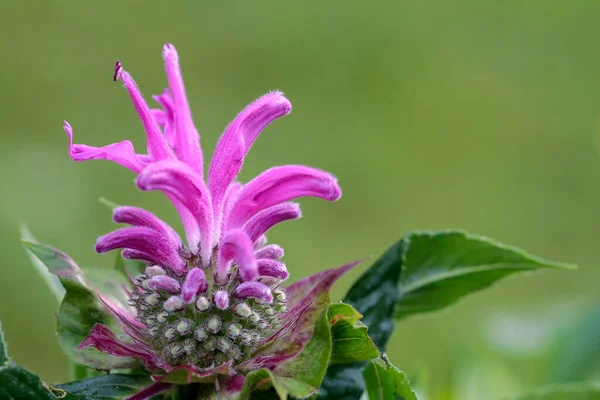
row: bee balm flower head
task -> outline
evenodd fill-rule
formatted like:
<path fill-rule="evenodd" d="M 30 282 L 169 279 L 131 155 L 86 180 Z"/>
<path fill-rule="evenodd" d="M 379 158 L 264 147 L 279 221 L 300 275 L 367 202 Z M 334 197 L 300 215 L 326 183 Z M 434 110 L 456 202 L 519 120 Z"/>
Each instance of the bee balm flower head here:
<path fill-rule="evenodd" d="M 299 205 L 289 201 L 308 195 L 335 202 L 342 194 L 334 176 L 314 168 L 298 165 L 272 167 L 244 185 L 236 181 L 245 157 L 253 143 L 268 124 L 291 111 L 291 105 L 281 92 L 271 92 L 254 101 L 231 122 L 218 142 L 206 178 L 199 135 L 193 123 L 175 48 L 168 44 L 162 51 L 169 88 L 154 98 L 162 108 L 150 110 L 130 74 L 117 61 L 114 78 L 123 82 L 146 133 L 147 154 L 136 153 L 131 142 L 127 140 L 102 147 L 73 144 L 73 130 L 66 121 L 64 127 L 69 139 L 69 154 L 74 161 L 105 159 L 118 163 L 137 174 L 136 185 L 142 191 L 161 190 L 174 205 L 182 220 L 186 238 L 185 243 L 173 229 L 150 212 L 139 208 L 126 206 L 114 208 L 114 222 L 130 225 L 98 238 L 95 249 L 101 253 L 121 248 L 124 258 L 142 260 L 147 267 L 131 280 L 132 287 L 128 293 L 129 309 L 121 308 L 99 294 L 106 307 L 119 321 L 130 340 L 119 338 L 104 325 L 98 324 L 79 347 L 95 347 L 108 354 L 139 359 L 148 370 L 161 375 L 182 367 L 199 378 L 221 373 L 231 376 L 239 371 L 271 365 L 290 357 L 293 352 L 266 354 L 260 350 L 270 343 L 289 336 L 301 314 L 311 304 L 311 290 L 327 290 L 336 278 L 350 267 L 344 267 L 301 282 L 291 289 L 291 298 L 282 284 L 288 277 L 281 246 L 266 243 L 265 233 L 277 223 L 301 217 Z M 295 343 L 296 353 L 306 339 L 305 335 Z"/>

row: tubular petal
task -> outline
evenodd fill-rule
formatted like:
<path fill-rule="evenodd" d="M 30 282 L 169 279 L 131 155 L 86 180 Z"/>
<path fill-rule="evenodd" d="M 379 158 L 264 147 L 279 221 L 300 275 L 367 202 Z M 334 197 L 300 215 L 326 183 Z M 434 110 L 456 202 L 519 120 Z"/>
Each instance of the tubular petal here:
<path fill-rule="evenodd" d="M 136 84 L 132 77 L 125 71 L 121 69 L 117 75 L 123 82 L 131 97 L 134 107 L 140 118 L 146 132 L 147 140 L 147 148 L 149 156 L 155 161 L 169 158 L 173 158 L 168 145 L 160 130 L 158 125 L 154 119 L 150 110 Z"/>
<path fill-rule="evenodd" d="M 178 274 L 185 270 L 185 266 L 178 254 L 178 250 L 165 241 L 164 237 L 157 232 L 149 228 L 143 227 L 130 227 L 118 229 L 97 239 L 96 252 L 101 253 L 116 249 L 131 249 L 152 256 L 156 263 L 168 267 Z"/>
<path fill-rule="evenodd" d="M 187 164 L 195 170 L 203 180 L 203 158 L 200 146 L 200 139 L 193 122 L 190 109 L 186 95 L 177 52 L 175 48 L 172 44 L 166 44 L 163 48 L 163 57 L 167 76 L 172 96 L 175 119 L 175 125 L 171 128 L 174 128 L 175 132 L 174 150 L 179 159 Z"/>
<path fill-rule="evenodd" d="M 341 195 L 341 191 L 334 176 L 318 169 L 297 165 L 290 165 L 271 168 L 249 182 L 241 191 L 227 219 L 226 230 L 240 227 L 258 212 L 274 205 L 304 196 L 316 197 L 331 201 L 337 200 Z"/>
<path fill-rule="evenodd" d="M 217 280 L 222 283 L 226 282 L 231 262 L 234 261 L 239 265 L 239 273 L 243 281 L 250 281 L 258 278 L 258 269 L 254 255 L 253 246 L 246 232 L 240 229 L 235 229 L 225 233 L 219 247 L 217 274 Z"/>
<path fill-rule="evenodd" d="M 259 212 L 244 225 L 244 229 L 248 234 L 253 243 L 262 235 L 266 233 L 270 228 L 279 223 L 287 220 L 296 219 L 301 217 L 301 213 L 299 205 L 294 203 L 282 203 L 263 210 Z"/>
<path fill-rule="evenodd" d="M 277 245 L 272 244 L 264 247 L 256 251 L 255 250 L 255 255 L 256 259 L 281 259 L 284 255 L 284 249 Z"/>
<path fill-rule="evenodd" d="M 124 223 L 135 226 L 142 227 L 146 227 L 155 230 L 164 236 L 176 247 L 181 247 L 181 240 L 178 235 L 170 226 L 150 212 L 140 208 L 128 206 L 121 206 L 116 208 L 113 213 L 113 221 L 119 223 Z"/>
<path fill-rule="evenodd" d="M 155 276 L 151 278 L 148 282 L 148 287 L 151 289 L 168 291 L 170 293 L 175 294 L 180 292 L 181 287 L 178 281 L 173 278 L 164 275 L 162 276 Z"/>
<path fill-rule="evenodd" d="M 273 301 L 273 297 L 270 288 L 262 283 L 258 282 L 244 282 L 236 288 L 234 293 L 236 297 L 241 298 L 254 298 L 260 300 L 265 303 L 270 303 Z"/>
<path fill-rule="evenodd" d="M 282 280 L 288 280 L 289 274 L 284 263 L 279 262 L 274 260 L 266 259 L 257 260 L 259 275 L 273 277 Z"/>
<path fill-rule="evenodd" d="M 197 293 L 205 291 L 207 287 L 207 283 L 206 278 L 204 273 L 201 269 L 196 267 L 189 271 L 183 284 L 182 297 L 185 302 L 189 303 L 193 301 Z"/>
<path fill-rule="evenodd" d="M 121 253 L 122 257 L 126 259 L 130 259 L 139 260 L 147 263 L 148 264 L 161 264 L 163 261 L 158 256 L 140 251 L 135 250 L 131 249 L 123 249 Z"/>
<path fill-rule="evenodd" d="M 69 155 L 73 161 L 79 161 L 97 160 L 102 159 L 111 161 L 121 165 L 138 174 L 145 166 L 148 162 L 147 156 L 136 154 L 133 145 L 130 141 L 126 140 L 118 143 L 114 143 L 100 148 L 81 144 L 73 144 L 73 133 L 72 128 L 67 121 L 64 121 L 64 129 L 67 134 L 69 143 Z"/>
<path fill-rule="evenodd" d="M 152 190 L 160 190 L 176 200 L 189 211 L 189 214 L 184 212 L 178 207 L 181 216 L 184 221 L 191 215 L 195 219 L 197 225 L 184 224 L 190 249 L 195 255 L 201 251 L 202 262 L 206 267 L 209 263 L 212 250 L 212 212 L 209 192 L 203 181 L 199 177 L 188 165 L 176 160 L 165 160 L 151 164 L 142 171 L 137 179 L 137 184 L 140 189 L 145 191 Z"/>
<path fill-rule="evenodd" d="M 216 219 L 219 219 L 222 213 L 224 197 L 229 186 L 235 179 L 240 171 L 245 157 L 256 138 L 269 123 L 291 111 L 291 103 L 285 98 L 281 92 L 271 92 L 259 98 L 244 109 L 228 126 L 217 144 L 210 167 L 208 181 L 213 198 L 213 207 Z"/>

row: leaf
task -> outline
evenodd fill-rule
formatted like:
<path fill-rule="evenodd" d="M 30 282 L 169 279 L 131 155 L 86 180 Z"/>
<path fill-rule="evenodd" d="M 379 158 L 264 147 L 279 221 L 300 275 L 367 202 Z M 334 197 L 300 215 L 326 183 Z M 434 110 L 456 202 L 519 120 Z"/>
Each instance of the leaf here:
<path fill-rule="evenodd" d="M 49 272 L 47 267 L 26 247 L 26 252 L 28 257 L 36 270 L 44 280 L 58 302 L 61 302 L 65 294 L 65 290 L 57 277 Z M 20 231 L 22 240 L 33 243 L 37 242 L 25 224 L 21 224 Z"/>
<path fill-rule="evenodd" d="M 410 384 L 405 374 L 393 365 L 383 355 L 382 359 L 375 360 L 368 363 L 363 372 L 363 376 L 366 384 L 366 389 L 369 400 L 393 400 L 397 399 L 408 400 L 417 400 L 415 393 L 411 390 Z"/>
<path fill-rule="evenodd" d="M 397 285 L 402 269 L 402 255 L 405 250 L 406 242 L 400 241 L 394 245 L 360 278 L 353 285 L 343 301 L 354 306 L 363 316 L 362 320 L 369 328 L 369 335 L 383 352 L 393 330 L 395 324 L 394 315 L 395 306 L 399 296 L 399 290 Z M 319 399 L 359 400 L 364 390 L 364 385 L 362 377 L 363 363 L 331 365 L 320 388 Z"/>
<path fill-rule="evenodd" d="M 257 397 L 252 395 L 254 391 L 260 391 L 264 392 L 268 391 L 272 388 L 277 394 L 276 398 L 283 400 L 287 399 L 288 391 L 280 384 L 276 381 L 270 370 L 266 369 L 260 369 L 250 372 L 246 377 L 242 389 L 239 395 L 239 400 L 247 400 L 253 397 Z"/>
<path fill-rule="evenodd" d="M 471 235 L 461 231 L 441 231 L 439 232 L 417 232 L 409 234 L 401 240 L 407 243 L 402 259 L 403 273 L 399 282 L 400 297 L 395 314 L 396 319 L 401 319 L 414 314 L 439 310 L 454 303 L 463 296 L 485 288 L 504 277 L 516 272 L 530 271 L 548 268 L 574 268 L 573 265 L 553 262 L 530 255 L 524 251 L 481 236 Z"/>
<path fill-rule="evenodd" d="M 290 360 L 279 365 L 273 372 L 274 382 L 294 397 L 303 398 L 311 396 L 319 390 L 330 360 L 337 362 L 347 359 L 360 360 L 376 357 L 379 353 L 366 334 L 366 326 L 357 322 L 361 315 L 349 305 L 343 304 L 334 304 L 328 306 L 321 314 L 316 321 L 311 338 L 300 353 Z"/>
<path fill-rule="evenodd" d="M 31 372 L 11 362 L 10 362 L 0 368 L 0 399 L 13 400 L 49 400 L 64 399 L 69 400 L 63 390 L 52 388 L 44 382 L 37 376 Z"/>
<path fill-rule="evenodd" d="M 90 332 L 96 323 L 100 323 L 115 327 L 114 320 L 103 307 L 92 284 L 86 277 L 81 269 L 65 254 L 49 246 L 23 241 L 24 245 L 46 266 L 51 273 L 57 275 L 66 292 L 57 314 L 57 330 L 60 346 L 73 361 L 93 368 L 106 370 L 124 368 L 133 368 L 140 365 L 135 359 L 120 358 L 104 354 L 95 349 L 75 350 Z M 108 272 L 105 281 L 112 281 Z"/>
<path fill-rule="evenodd" d="M 596 400 L 600 399 L 600 382 L 583 382 L 579 383 L 554 385 L 536 390 L 515 398 L 515 400 Z"/>
<path fill-rule="evenodd" d="M 331 328 L 332 342 L 332 350 L 329 364 L 358 362 L 369 360 L 379 357 L 379 351 L 367 333 L 368 329 L 366 325 L 361 322 L 362 315 L 355 310 L 352 306 L 341 303 L 330 305 L 328 311 Z"/>
<path fill-rule="evenodd" d="M 438 310 L 452 304 L 465 295 L 489 286 L 496 281 L 512 273 L 547 268 L 572 268 L 572 265 L 552 262 L 532 256 L 521 250 L 478 236 L 456 231 L 414 232 L 408 234 L 395 244 L 354 283 L 343 301 L 354 306 L 364 317 L 362 321 L 369 327 L 369 335 L 383 352 L 397 320 L 414 314 Z M 364 364 L 335 365 L 330 368 L 320 390 L 320 399 L 359 400 L 364 389 L 360 374 Z"/>
<path fill-rule="evenodd" d="M 103 400 L 123 399 L 140 391 L 153 383 L 149 376 L 145 375 L 113 374 L 109 374 L 91 378 L 58 385 L 57 388 L 64 390 L 71 396 L 78 399 Z"/>

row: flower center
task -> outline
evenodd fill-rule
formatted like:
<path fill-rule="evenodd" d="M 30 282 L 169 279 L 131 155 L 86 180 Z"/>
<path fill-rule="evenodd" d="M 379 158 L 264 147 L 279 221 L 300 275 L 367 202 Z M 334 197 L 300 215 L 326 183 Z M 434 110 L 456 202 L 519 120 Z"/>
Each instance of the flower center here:
<path fill-rule="evenodd" d="M 131 295 L 131 304 L 137 309 L 137 319 L 146 325 L 146 341 L 153 350 L 161 354 L 162 358 L 174 366 L 183 365 L 194 365 L 202 369 L 219 366 L 229 361 L 241 362 L 263 344 L 280 326 L 280 314 L 287 312 L 285 292 L 282 287 L 276 286 L 272 288 L 273 296 L 273 304 L 266 304 L 254 298 L 237 299 L 233 293 L 242 282 L 237 276 L 223 285 L 213 281 L 209 283 L 206 291 L 196 296 L 191 303 L 187 304 L 180 297 L 172 295 L 174 291 L 167 288 L 156 288 L 150 282 L 150 276 L 145 272 L 136 277 L 135 284 L 138 290 Z M 177 281 L 181 288 L 185 277 L 177 277 L 166 269 L 161 269 L 168 277 Z M 212 273 L 208 272 L 206 277 L 212 280 Z M 225 305 L 223 297 L 228 298 Z"/>

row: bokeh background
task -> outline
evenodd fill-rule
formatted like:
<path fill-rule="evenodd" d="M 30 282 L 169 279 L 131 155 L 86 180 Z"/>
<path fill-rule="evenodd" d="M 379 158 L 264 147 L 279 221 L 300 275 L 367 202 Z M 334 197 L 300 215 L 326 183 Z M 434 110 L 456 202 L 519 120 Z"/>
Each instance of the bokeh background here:
<path fill-rule="evenodd" d="M 95 237 L 114 229 L 108 210 L 96 200 L 102 195 L 118 203 L 146 207 L 180 228 L 175 212 L 160 194 L 137 192 L 130 171 L 106 162 L 72 163 L 61 121 L 66 118 L 74 128 L 76 142 L 99 146 L 128 138 L 143 150 L 145 134 L 123 87 L 112 82 L 113 64 L 118 58 L 133 75 L 148 99 L 166 86 L 160 47 L 167 41 L 177 45 L 194 117 L 208 159 L 222 130 L 247 103 L 269 90 L 282 89 L 294 104 L 294 113 L 270 125 L 252 149 L 241 176 L 244 181 L 268 167 L 288 163 L 308 164 L 336 173 L 345 192 L 339 203 L 302 199 L 305 218 L 276 227 L 269 239 L 286 247 L 286 261 L 294 279 L 369 255 L 378 256 L 408 231 L 418 229 L 462 228 L 519 246 L 543 257 L 580 264 L 578 271 L 557 271 L 507 279 L 443 312 L 401 322 L 388 346 L 391 360 L 406 371 L 425 399 L 496 399 L 548 381 L 593 378 L 599 360 L 596 334 L 577 340 L 582 357 L 576 357 L 565 336 L 598 307 L 600 164 L 598 153 L 600 97 L 600 4 L 596 1 L 352 1 L 253 2 L 241 1 L 37 1 L 4 2 L 0 18 L 0 239 L 3 247 L 0 268 L 0 314 L 13 358 L 52 382 L 68 379 L 67 362 L 54 335 L 54 315 L 58 304 L 28 261 L 19 241 L 18 223 L 24 221 L 39 240 L 68 252 L 80 265 L 110 265 L 115 257 L 94 254 Z M 368 261 L 340 281 L 333 291 L 338 300 L 369 265 Z M 568 363 L 580 363 L 583 356 L 588 364 L 576 375 Z"/>

